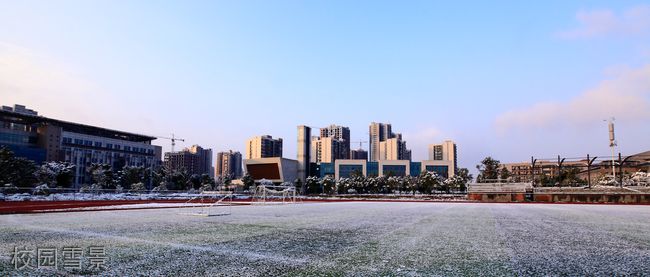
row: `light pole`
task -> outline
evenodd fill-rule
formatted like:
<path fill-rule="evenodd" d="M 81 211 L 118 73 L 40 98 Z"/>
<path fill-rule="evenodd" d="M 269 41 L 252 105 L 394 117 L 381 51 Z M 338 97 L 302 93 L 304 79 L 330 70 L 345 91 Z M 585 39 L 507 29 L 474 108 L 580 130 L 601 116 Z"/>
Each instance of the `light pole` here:
<path fill-rule="evenodd" d="M 615 119 L 616 118 L 612 117 L 608 120 L 604 121 L 608 121 L 608 125 L 609 137 L 610 144 L 609 144 L 611 151 L 611 157 L 613 180 L 615 181 L 616 179 L 615 166 L 615 148 L 617 145 L 615 138 L 614 123 Z"/>

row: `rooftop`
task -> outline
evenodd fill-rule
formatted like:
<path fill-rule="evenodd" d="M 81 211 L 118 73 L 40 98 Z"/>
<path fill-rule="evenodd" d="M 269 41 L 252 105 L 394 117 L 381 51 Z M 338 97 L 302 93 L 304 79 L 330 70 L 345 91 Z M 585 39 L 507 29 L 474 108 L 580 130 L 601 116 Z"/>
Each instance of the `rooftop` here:
<path fill-rule="evenodd" d="M 156 137 L 115 130 L 94 126 L 71 122 L 30 114 L 13 112 L 7 109 L 0 109 L 0 116 L 15 118 L 17 123 L 30 124 L 48 124 L 60 127 L 65 131 L 73 132 L 116 139 L 139 142 L 151 141 L 156 139 Z"/>

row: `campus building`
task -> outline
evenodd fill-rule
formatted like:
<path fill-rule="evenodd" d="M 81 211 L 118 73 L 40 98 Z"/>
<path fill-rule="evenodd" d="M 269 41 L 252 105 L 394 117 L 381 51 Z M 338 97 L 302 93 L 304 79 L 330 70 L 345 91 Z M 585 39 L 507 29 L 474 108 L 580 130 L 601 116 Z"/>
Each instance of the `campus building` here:
<path fill-rule="evenodd" d="M 319 177 L 331 176 L 337 179 L 342 178 L 348 178 L 358 174 L 368 177 L 385 176 L 410 176 L 414 177 L 419 176 L 422 172 L 427 171 L 435 172 L 443 178 L 453 177 L 455 175 L 454 164 L 448 161 L 435 161 L 427 160 L 419 162 L 414 162 L 407 160 L 382 160 L 375 162 L 364 160 L 337 160 L 333 163 L 321 163 L 319 166 Z"/>
<path fill-rule="evenodd" d="M 232 179 L 240 178 L 243 176 L 242 165 L 242 156 L 240 152 L 229 150 L 231 151 L 225 152 L 221 152 L 217 153 L 215 166 L 216 170 L 216 177 L 221 177 L 223 178 L 228 177 Z"/>
<path fill-rule="evenodd" d="M 142 135 L 60 120 L 39 116 L 37 112 L 20 105 L 12 107 L 3 106 L 0 110 L 0 147 L 6 147 L 13 151 L 16 155 L 33 161 L 37 164 L 49 161 L 69 162 L 75 166 L 75 175 L 72 181 L 75 187 L 92 183 L 91 175 L 86 169 L 94 163 L 111 165 L 112 169 L 116 171 L 126 166 L 141 166 L 147 168 L 160 166 L 161 162 L 162 147 L 150 144 L 156 137 Z"/>
<path fill-rule="evenodd" d="M 257 182 L 258 182 L 264 179 L 277 183 L 290 182 L 294 182 L 298 177 L 298 171 L 299 165 L 298 161 L 279 157 L 271 157 L 269 158 L 245 159 L 244 164 L 247 173 Z"/>
<path fill-rule="evenodd" d="M 283 143 L 282 138 L 273 139 L 271 135 L 265 135 L 263 136 L 257 136 L 249 139 L 246 143 L 246 159 L 254 159 L 272 157 L 282 157 L 282 147 Z"/>

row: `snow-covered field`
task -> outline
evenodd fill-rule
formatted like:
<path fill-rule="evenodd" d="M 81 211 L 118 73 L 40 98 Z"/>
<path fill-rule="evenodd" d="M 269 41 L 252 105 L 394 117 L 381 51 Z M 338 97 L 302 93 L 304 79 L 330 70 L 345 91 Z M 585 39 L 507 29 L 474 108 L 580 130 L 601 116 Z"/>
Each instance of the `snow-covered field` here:
<path fill-rule="evenodd" d="M 340 203 L 308 203 L 291 205 L 249 206 L 233 206 L 231 215 L 204 217 L 182 215 L 193 208 L 10 215 L 0 215 L 0 275 L 43 275 L 66 274 L 65 270 L 15 270 L 10 258 L 15 246 L 27 248 L 77 246 L 105 246 L 108 257 L 107 269 L 102 273 L 109 276 L 142 275 L 147 276 L 170 275 L 194 276 L 209 275 L 267 276 L 272 275 L 426 275 L 642 275 L 650 273 L 650 206 L 519 204 L 345 202 Z M 84 270 L 75 273 L 92 273 Z"/>

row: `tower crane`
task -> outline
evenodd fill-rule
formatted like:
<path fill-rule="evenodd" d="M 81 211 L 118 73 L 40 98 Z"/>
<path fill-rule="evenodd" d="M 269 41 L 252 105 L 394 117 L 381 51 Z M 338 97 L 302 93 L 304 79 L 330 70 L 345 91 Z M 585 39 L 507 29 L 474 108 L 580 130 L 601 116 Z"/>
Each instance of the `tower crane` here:
<path fill-rule="evenodd" d="M 172 132 L 171 137 L 167 137 L 157 136 L 157 138 L 164 139 L 172 140 L 171 141 L 171 152 L 174 152 L 175 144 L 176 146 L 176 141 L 180 141 L 184 142 L 186 140 L 184 139 L 175 137 L 175 136 Z"/>
<path fill-rule="evenodd" d="M 354 141 L 350 143 L 359 143 L 359 149 L 363 149 L 362 146 L 363 143 L 368 143 L 368 141 L 363 141 L 359 140 L 361 141 Z"/>

